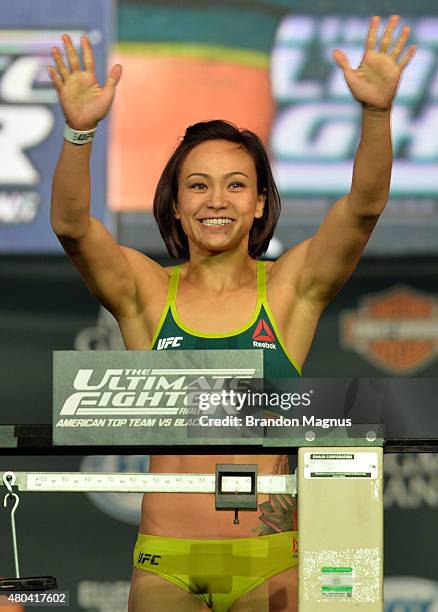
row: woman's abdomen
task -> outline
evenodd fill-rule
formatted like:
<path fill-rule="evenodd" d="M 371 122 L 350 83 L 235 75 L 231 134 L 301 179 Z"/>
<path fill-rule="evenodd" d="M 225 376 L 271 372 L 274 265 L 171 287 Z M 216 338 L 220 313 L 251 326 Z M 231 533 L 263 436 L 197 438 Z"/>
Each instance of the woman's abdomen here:
<path fill-rule="evenodd" d="M 270 509 L 270 495 L 258 495 L 256 510 L 239 510 L 239 524 L 234 524 L 234 510 L 215 510 L 215 495 L 211 493 L 146 493 L 143 497 L 140 529 L 141 533 L 171 537 L 184 537 L 198 539 L 214 539 L 244 537 L 255 537 L 269 529 L 264 522 Z M 279 473 L 278 466 L 285 466 L 284 456 L 272 455 L 243 455 L 183 456 L 174 455 L 151 457 L 150 473 L 198 473 L 213 474 L 217 463 L 253 463 L 258 465 L 258 474 L 266 474 Z M 292 519 L 286 515 L 291 515 L 290 506 L 293 498 L 282 496 L 282 506 L 285 510 L 285 518 L 273 530 L 288 531 L 293 529 Z"/>

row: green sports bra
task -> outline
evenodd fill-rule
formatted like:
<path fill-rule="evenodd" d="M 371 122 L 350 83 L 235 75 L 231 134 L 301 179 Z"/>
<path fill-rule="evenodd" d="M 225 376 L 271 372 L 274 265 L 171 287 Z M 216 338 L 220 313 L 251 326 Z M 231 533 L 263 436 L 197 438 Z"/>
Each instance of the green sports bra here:
<path fill-rule="evenodd" d="M 151 350 L 236 349 L 262 349 L 264 358 L 264 378 L 295 378 L 301 375 L 300 368 L 289 354 L 281 338 L 276 324 L 266 298 L 266 269 L 264 261 L 257 261 L 257 303 L 254 311 L 248 323 L 241 328 L 227 334 L 206 334 L 190 329 L 181 321 L 176 308 L 176 298 L 181 268 L 180 264 L 172 268 L 166 304 L 164 308 L 152 341 Z"/>

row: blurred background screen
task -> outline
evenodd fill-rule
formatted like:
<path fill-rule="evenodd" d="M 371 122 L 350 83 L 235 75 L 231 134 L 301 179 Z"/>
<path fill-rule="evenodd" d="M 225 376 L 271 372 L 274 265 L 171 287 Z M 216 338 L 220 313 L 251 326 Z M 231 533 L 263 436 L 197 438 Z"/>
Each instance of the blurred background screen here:
<path fill-rule="evenodd" d="M 359 139 L 361 109 L 347 90 L 341 73 L 330 56 L 336 46 L 346 51 L 353 66 L 359 63 L 372 5 L 354 7 L 344 2 L 303 3 L 281 0 L 174 2 L 90 0 L 72 4 L 67 1 L 40 0 L 36 3 L 20 0 L 3 8 L 0 37 L 0 250 L 17 253 L 59 252 L 48 223 L 51 178 L 61 144 L 63 120 L 47 75 L 50 46 L 60 43 L 59 33 L 68 31 L 77 45 L 81 34 L 87 33 L 93 42 L 99 79 L 103 82 L 108 66 L 118 61 L 125 67 L 110 120 L 100 125 L 93 152 L 93 214 L 108 221 L 121 242 L 161 257 L 165 251 L 150 214 L 155 186 L 166 161 L 189 124 L 220 117 L 257 132 L 268 149 L 283 203 L 283 213 L 276 235 L 278 251 L 312 235 L 332 202 L 349 191 L 354 153 Z M 417 55 L 405 73 L 393 111 L 394 165 L 390 203 L 366 250 L 367 255 L 429 254 L 438 251 L 438 140 L 430 136 L 438 131 L 438 17 L 432 0 L 422 0 L 401 17 L 412 27 L 412 41 L 418 45 Z"/>
<path fill-rule="evenodd" d="M 0 38 L 0 251 L 11 253 L 55 253 L 61 250 L 50 226 L 49 216 L 51 181 L 62 142 L 64 119 L 57 102 L 57 97 L 47 73 L 47 65 L 51 62 L 50 47 L 61 44 L 60 35 L 63 31 L 69 34 L 77 46 L 81 35 L 88 34 L 94 46 L 96 57 L 96 68 L 100 79 L 104 78 L 107 58 L 112 38 L 111 31 L 114 21 L 114 5 L 106 0 L 91 0 L 72 4 L 67 0 L 39 0 L 35 2 L 19 0 L 13 3 L 1 3 Z M 106 206 L 107 148 L 106 125 L 102 124 L 92 164 L 93 188 L 99 195 L 92 204 L 95 216 L 103 219 Z"/>

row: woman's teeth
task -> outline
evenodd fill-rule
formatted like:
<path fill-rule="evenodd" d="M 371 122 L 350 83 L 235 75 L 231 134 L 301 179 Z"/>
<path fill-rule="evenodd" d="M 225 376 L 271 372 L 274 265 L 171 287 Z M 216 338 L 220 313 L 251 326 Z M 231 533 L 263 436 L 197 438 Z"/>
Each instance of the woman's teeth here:
<path fill-rule="evenodd" d="M 233 220 L 228 218 L 212 218 L 210 219 L 205 219 L 201 220 L 201 223 L 205 225 L 224 225 L 232 223 Z"/>

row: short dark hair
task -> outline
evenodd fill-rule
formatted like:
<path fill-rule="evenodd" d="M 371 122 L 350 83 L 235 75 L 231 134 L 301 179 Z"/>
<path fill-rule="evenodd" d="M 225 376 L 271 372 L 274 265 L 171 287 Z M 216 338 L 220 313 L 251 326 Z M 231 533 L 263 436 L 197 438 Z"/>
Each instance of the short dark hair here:
<path fill-rule="evenodd" d="M 262 218 L 255 219 L 249 235 L 249 253 L 251 257 L 256 258 L 265 252 L 273 235 L 280 213 L 281 208 L 280 197 L 274 180 L 265 148 L 259 137 L 252 131 L 245 129 L 238 129 L 232 122 L 221 120 L 213 120 L 206 122 L 199 122 L 188 127 L 182 140 L 168 161 L 158 182 L 153 203 L 153 212 L 161 234 L 170 255 L 175 258 L 189 259 L 189 249 L 188 240 L 182 228 L 180 221 L 174 217 L 174 205 L 177 201 L 178 195 L 178 174 L 185 157 L 196 146 L 203 142 L 210 140 L 225 140 L 237 143 L 245 149 L 250 154 L 254 161 L 257 175 L 257 193 L 266 195 L 266 199 Z"/>

